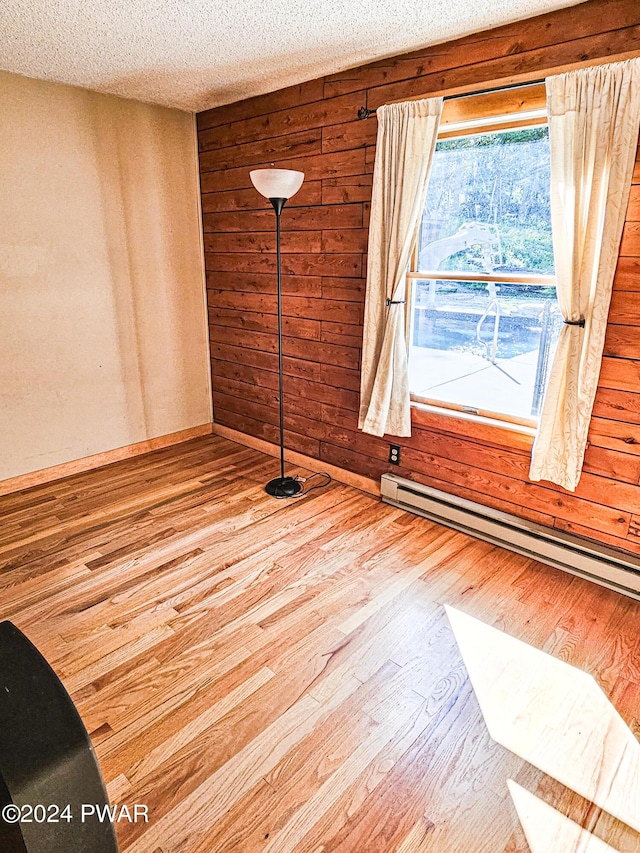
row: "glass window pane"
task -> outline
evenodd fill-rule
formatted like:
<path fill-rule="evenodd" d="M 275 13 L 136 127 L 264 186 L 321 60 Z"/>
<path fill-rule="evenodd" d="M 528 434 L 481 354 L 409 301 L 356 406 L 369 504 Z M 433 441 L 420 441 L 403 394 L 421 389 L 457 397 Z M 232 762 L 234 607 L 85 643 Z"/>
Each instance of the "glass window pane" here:
<path fill-rule="evenodd" d="M 487 133 L 438 142 L 430 178 L 419 243 L 418 271 L 444 270 L 485 272 L 535 272 L 549 274 L 554 273 L 549 206 L 549 153 L 548 130 L 546 126 Z"/>
<path fill-rule="evenodd" d="M 418 397 L 523 418 L 537 418 L 552 358 L 562 322 L 554 287 L 506 284 L 425 280 L 414 281 L 412 307 L 409 368 L 411 392 Z"/>
<path fill-rule="evenodd" d="M 562 320 L 554 286 L 500 282 L 502 273 L 554 275 L 550 214 L 550 181 L 548 130 L 546 126 L 504 130 L 439 141 L 436 148 L 418 244 L 418 272 L 481 273 L 494 279 L 488 282 L 438 280 L 436 276 L 413 282 L 410 327 L 410 390 L 416 397 L 527 420 L 538 416 Z"/>

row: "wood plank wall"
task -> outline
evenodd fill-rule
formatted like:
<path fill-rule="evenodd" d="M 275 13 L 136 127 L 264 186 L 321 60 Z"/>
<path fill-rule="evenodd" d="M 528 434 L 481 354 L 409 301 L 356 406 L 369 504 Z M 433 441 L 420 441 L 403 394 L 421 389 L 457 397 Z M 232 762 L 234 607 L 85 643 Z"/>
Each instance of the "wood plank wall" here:
<path fill-rule="evenodd" d="M 412 438 L 396 440 L 402 445 L 402 466 L 387 464 L 389 442 L 357 432 L 357 417 L 368 219 L 377 126 L 375 118 L 359 121 L 355 113 L 367 100 L 370 107 L 411 96 L 486 87 L 487 83 L 560 68 L 567 64 L 640 51 L 640 4 L 635 0 L 592 0 L 577 6 L 198 114 L 201 180 L 215 419 L 218 423 L 274 442 L 278 440 L 274 214 L 249 183 L 249 168 L 273 164 L 305 171 L 305 183 L 283 212 L 284 325 L 286 436 L 288 446 L 318 459 L 376 479 L 387 470 L 524 517 L 640 553 L 640 159 L 636 168 L 616 279 L 602 370 L 583 476 L 576 494 L 527 480 L 531 438 L 498 428 L 466 423 L 451 417 L 415 412 Z"/>

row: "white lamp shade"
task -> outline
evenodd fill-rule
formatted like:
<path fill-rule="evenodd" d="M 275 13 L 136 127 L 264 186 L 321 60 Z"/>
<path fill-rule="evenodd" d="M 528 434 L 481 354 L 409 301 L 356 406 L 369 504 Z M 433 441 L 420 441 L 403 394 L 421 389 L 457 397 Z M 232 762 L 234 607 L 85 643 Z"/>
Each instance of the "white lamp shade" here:
<path fill-rule="evenodd" d="M 284 169 L 267 168 L 250 171 L 250 178 L 255 188 L 264 196 L 269 199 L 274 198 L 280 198 L 287 199 L 294 195 L 300 188 L 304 179 L 304 172 Z"/>

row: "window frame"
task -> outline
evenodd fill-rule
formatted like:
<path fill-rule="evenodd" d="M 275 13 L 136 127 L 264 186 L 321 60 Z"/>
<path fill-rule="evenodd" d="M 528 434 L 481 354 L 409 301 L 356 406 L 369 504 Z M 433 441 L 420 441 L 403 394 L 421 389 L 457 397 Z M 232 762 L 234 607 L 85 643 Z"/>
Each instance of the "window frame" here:
<path fill-rule="evenodd" d="M 544 81 L 477 94 L 465 94 L 445 100 L 437 141 L 505 130 L 548 125 L 546 109 L 546 91 Z M 405 333 L 408 352 L 410 347 L 413 310 L 414 282 L 435 280 L 450 281 L 494 282 L 498 284 L 531 284 L 546 287 L 556 285 L 556 275 L 504 273 L 500 275 L 448 271 L 418 270 L 418 241 L 417 236 L 406 278 L 406 290 Z M 527 418 L 461 404 L 450 403 L 410 393 L 411 408 L 424 408 L 446 417 L 477 418 L 479 422 L 511 428 L 520 427 L 530 434 L 537 429 L 539 418 Z"/>

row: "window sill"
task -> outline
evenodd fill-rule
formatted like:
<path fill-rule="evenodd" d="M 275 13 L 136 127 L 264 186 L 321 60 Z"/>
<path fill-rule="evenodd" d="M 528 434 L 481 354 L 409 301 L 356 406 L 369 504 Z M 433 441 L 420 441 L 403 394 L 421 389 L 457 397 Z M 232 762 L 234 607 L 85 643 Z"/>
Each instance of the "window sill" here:
<path fill-rule="evenodd" d="M 447 433 L 488 444 L 529 453 L 532 447 L 536 431 L 533 427 L 507 422 L 459 411 L 411 401 L 412 423 L 416 428 Z"/>

